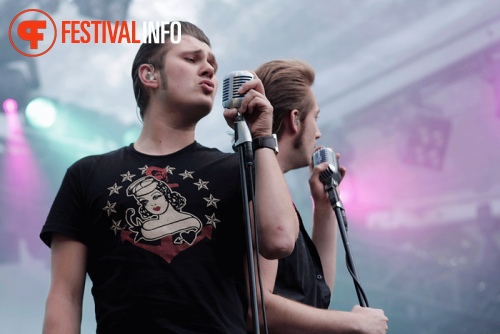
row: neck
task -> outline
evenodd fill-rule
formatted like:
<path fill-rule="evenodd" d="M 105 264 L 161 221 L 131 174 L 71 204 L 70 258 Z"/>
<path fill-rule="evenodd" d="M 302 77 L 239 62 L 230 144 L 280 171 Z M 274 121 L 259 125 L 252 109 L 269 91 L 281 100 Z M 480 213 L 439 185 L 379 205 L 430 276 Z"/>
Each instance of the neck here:
<path fill-rule="evenodd" d="M 171 113 L 167 111 L 157 112 L 151 108 L 145 111 L 144 115 L 144 124 L 140 135 L 138 139 L 134 144 L 135 149 L 142 153 L 152 155 L 165 155 L 173 153 L 193 143 L 195 139 L 195 124 L 183 121 L 180 117 L 176 117 L 176 113 Z"/>
<path fill-rule="evenodd" d="M 294 151 L 289 148 L 293 147 L 292 144 L 289 139 L 283 136 L 278 142 L 279 152 L 277 156 L 278 163 L 283 174 L 295 168 L 296 168 L 293 164 L 293 157 L 291 156 L 293 152 Z"/>
<path fill-rule="evenodd" d="M 301 134 L 293 135 L 289 135 L 285 134 L 280 137 L 278 145 L 279 147 L 279 152 L 277 156 L 278 162 L 282 173 L 286 173 L 289 171 L 309 166 L 311 162 L 311 156 L 308 161 L 308 159 L 304 157 L 304 147 L 295 148 L 297 136 Z"/>

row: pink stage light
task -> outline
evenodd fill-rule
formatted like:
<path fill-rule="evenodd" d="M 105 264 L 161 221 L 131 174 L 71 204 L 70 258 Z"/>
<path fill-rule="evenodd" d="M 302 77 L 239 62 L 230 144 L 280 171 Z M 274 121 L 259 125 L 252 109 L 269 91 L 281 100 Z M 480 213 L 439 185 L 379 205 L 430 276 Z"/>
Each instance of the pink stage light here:
<path fill-rule="evenodd" d="M 14 99 L 8 98 L 10 99 L 6 99 L 3 103 L 3 108 L 4 112 L 8 115 L 12 115 L 17 113 L 18 109 L 18 105 L 17 103 Z"/>

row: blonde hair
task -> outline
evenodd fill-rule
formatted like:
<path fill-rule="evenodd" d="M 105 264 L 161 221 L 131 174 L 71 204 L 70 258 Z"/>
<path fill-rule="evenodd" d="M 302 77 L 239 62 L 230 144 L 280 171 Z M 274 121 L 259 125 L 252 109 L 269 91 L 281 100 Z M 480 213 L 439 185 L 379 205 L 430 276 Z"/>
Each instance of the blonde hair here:
<path fill-rule="evenodd" d="M 313 85 L 315 77 L 315 73 L 312 67 L 304 61 L 293 59 L 288 60 L 275 60 L 264 63 L 255 71 L 258 77 L 262 80 L 265 90 L 266 96 L 273 106 L 273 133 L 276 133 L 279 139 L 281 131 L 281 127 L 283 120 L 288 113 L 295 109 L 299 110 L 299 118 L 302 122 L 307 115 L 307 113 L 311 106 L 312 101 L 308 98 L 309 88 Z"/>

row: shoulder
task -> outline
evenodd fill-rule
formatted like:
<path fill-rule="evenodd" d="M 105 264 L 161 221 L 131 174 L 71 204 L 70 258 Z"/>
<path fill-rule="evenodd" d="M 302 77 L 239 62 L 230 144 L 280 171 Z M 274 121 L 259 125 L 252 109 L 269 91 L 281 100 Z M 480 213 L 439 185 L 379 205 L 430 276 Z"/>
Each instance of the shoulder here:
<path fill-rule="evenodd" d="M 126 154 L 130 147 L 124 147 L 105 153 L 86 156 L 78 160 L 71 165 L 70 169 L 85 167 L 89 167 L 96 164 L 103 162 L 111 161 L 115 161 L 117 159 L 125 157 Z"/>
<path fill-rule="evenodd" d="M 129 154 L 126 152 L 130 149 L 127 147 L 123 147 L 116 150 L 101 154 L 91 155 L 82 158 L 73 163 L 66 171 L 66 175 L 71 178 L 75 177 L 78 179 L 85 179 L 90 176 L 94 173 L 99 171 L 108 170 L 114 166 L 123 162 Z"/>
<path fill-rule="evenodd" d="M 204 146 L 198 143 L 194 147 L 193 153 L 197 154 L 200 159 L 204 159 L 205 161 L 216 162 L 225 162 L 229 164 L 233 164 L 238 162 L 236 153 L 223 152 L 216 148 L 212 148 Z"/>

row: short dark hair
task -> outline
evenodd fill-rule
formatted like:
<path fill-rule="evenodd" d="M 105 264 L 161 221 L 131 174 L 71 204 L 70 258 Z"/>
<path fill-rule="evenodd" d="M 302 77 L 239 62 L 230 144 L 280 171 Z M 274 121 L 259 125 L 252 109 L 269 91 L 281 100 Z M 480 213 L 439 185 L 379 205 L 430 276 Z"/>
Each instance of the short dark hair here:
<path fill-rule="evenodd" d="M 289 60 L 275 60 L 264 63 L 255 71 L 257 75 L 261 80 L 264 86 L 266 96 L 273 107 L 273 133 L 276 133 L 279 139 L 282 131 L 281 125 L 285 116 L 290 112 L 295 109 L 299 110 L 299 118 L 302 122 L 307 115 L 307 111 L 311 108 L 311 101 L 308 97 L 309 88 L 314 84 L 315 74 L 314 70 L 310 65 L 303 61 L 294 59 Z"/>
<path fill-rule="evenodd" d="M 159 70 L 163 70 L 163 59 L 169 48 L 170 33 L 177 34 L 177 31 L 170 32 L 169 27 L 175 27 L 176 25 L 164 24 L 165 32 L 169 31 L 169 33 L 165 33 L 164 43 L 155 43 L 152 38 L 150 39 L 151 43 L 143 43 L 140 47 L 134 59 L 131 72 L 133 83 L 134 94 L 140 114 L 142 120 L 144 117 L 144 111 L 148 104 L 149 100 L 149 95 L 139 78 L 138 70 L 141 64 L 150 64 L 159 69 Z M 189 35 L 211 46 L 209 39 L 201 29 L 192 23 L 184 21 L 177 21 L 180 23 L 181 31 L 181 35 Z"/>

